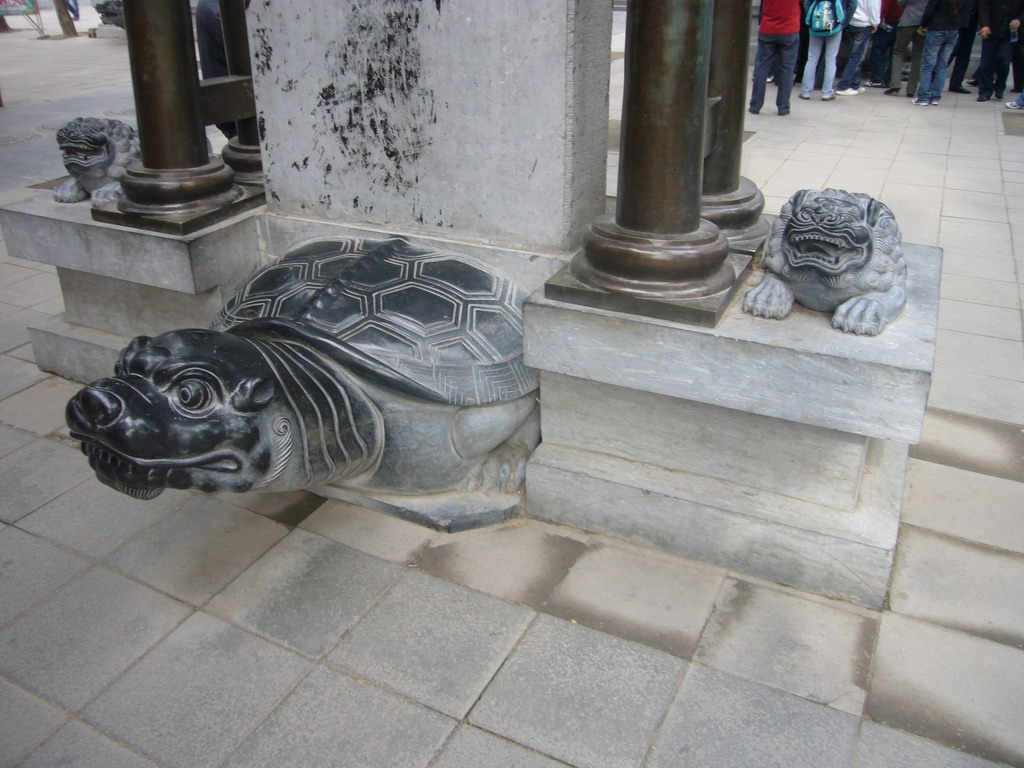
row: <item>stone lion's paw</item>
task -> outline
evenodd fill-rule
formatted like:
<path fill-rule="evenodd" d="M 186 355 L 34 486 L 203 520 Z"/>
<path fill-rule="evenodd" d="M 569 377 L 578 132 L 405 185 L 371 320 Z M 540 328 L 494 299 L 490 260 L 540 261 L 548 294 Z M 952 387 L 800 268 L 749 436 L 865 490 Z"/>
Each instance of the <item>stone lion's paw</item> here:
<path fill-rule="evenodd" d="M 53 197 L 56 202 L 65 203 L 74 203 L 84 200 L 89 197 L 88 192 L 82 187 L 78 181 L 72 178 L 65 181 L 53 189 Z"/>
<path fill-rule="evenodd" d="M 744 298 L 742 308 L 746 313 L 761 317 L 776 319 L 783 319 L 791 312 L 793 301 L 793 292 L 791 288 L 780 280 L 769 274 L 765 276 L 760 284 L 747 292 Z"/>
<path fill-rule="evenodd" d="M 96 190 L 92 193 L 92 202 L 93 206 L 98 206 L 117 201 L 123 194 L 123 188 L 119 182 L 113 182 L 102 187 Z"/>
<path fill-rule="evenodd" d="M 860 335 L 872 336 L 877 335 L 885 328 L 885 322 L 883 309 L 879 301 L 874 298 L 866 296 L 860 296 L 846 301 L 837 308 L 832 319 L 832 326 L 845 332 Z"/>

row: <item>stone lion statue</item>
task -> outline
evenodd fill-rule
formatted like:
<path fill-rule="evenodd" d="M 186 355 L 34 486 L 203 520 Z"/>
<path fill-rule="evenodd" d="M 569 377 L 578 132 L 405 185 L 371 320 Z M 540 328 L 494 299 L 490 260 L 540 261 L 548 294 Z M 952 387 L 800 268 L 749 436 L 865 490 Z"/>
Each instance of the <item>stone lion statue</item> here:
<path fill-rule="evenodd" d="M 782 319 L 790 313 L 794 300 L 809 309 L 832 313 L 832 326 L 849 333 L 872 336 L 879 334 L 900 314 L 906 303 L 906 263 L 903 257 L 900 230 L 891 211 L 887 206 L 865 194 L 832 189 L 799 191 L 785 204 L 773 225 L 762 261 L 765 273 L 761 283 L 749 291 L 743 299 L 743 311 L 759 317 Z"/>
<path fill-rule="evenodd" d="M 121 180 L 129 163 L 140 158 L 140 148 L 136 130 L 121 121 L 91 117 L 85 118 L 79 117 L 69 122 L 57 132 L 56 137 L 65 166 L 72 177 L 52 190 L 56 202 L 72 203 L 91 198 L 94 206 L 115 201 L 123 195 Z"/>

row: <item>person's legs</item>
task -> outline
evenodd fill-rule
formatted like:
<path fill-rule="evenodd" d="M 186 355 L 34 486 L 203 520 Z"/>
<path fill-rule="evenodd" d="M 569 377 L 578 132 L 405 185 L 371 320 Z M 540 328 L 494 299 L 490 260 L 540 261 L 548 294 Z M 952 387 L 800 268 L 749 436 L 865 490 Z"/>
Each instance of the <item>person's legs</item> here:
<path fill-rule="evenodd" d="M 901 74 L 907 47 L 916 28 L 905 26 L 896 28 L 896 35 L 891 57 L 889 87 L 886 93 L 897 94 L 901 87 Z"/>
<path fill-rule="evenodd" d="M 911 68 L 907 82 L 907 95 L 916 93 L 918 87 L 922 57 L 925 40 L 924 36 L 917 34 L 915 30 L 911 37 Z"/>
<path fill-rule="evenodd" d="M 996 99 L 1002 99 L 1005 90 L 1013 53 L 1013 44 L 1010 40 L 1008 31 L 1003 35 L 999 39 L 996 51 L 996 60 L 994 82 L 993 88 Z"/>
<path fill-rule="evenodd" d="M 871 47 L 871 80 L 873 84 L 878 85 L 888 84 L 890 80 L 888 68 L 892 55 L 892 49 L 895 38 L 896 28 L 883 26 L 872 36 Z"/>
<path fill-rule="evenodd" d="M 970 60 L 976 34 L 976 27 L 970 26 L 961 30 L 952 58 L 953 65 L 950 74 L 948 91 L 956 92 L 962 92 L 966 90 L 963 86 L 963 82 Z"/>
<path fill-rule="evenodd" d="M 778 68 L 779 76 L 776 103 L 780 116 L 790 113 L 790 104 L 796 61 L 799 50 L 799 33 L 794 33 L 789 35 L 777 35 L 776 47 L 779 64 Z"/>
<path fill-rule="evenodd" d="M 851 53 L 841 76 L 838 88 L 839 91 L 850 90 L 857 90 L 860 86 L 860 69 L 870 36 L 870 27 L 855 27 L 851 26 L 846 29 L 851 36 Z"/>
<path fill-rule="evenodd" d="M 919 79 L 915 102 L 919 104 L 928 102 L 931 93 L 932 73 L 935 67 L 940 43 L 940 32 L 929 32 L 926 36 L 922 54 Z"/>
<path fill-rule="evenodd" d="M 809 37 L 807 52 L 807 57 L 801 81 L 801 96 L 809 98 L 813 88 L 815 76 L 820 56 L 823 49 L 826 38 L 818 37 Z"/>
<path fill-rule="evenodd" d="M 995 60 L 997 48 L 997 41 L 992 36 L 982 39 L 981 56 L 980 63 L 976 75 L 978 83 L 978 100 L 982 101 L 990 99 L 993 93 Z"/>
<path fill-rule="evenodd" d="M 771 73 L 774 57 L 774 47 L 771 42 L 771 36 L 758 33 L 758 45 L 755 60 L 751 97 L 749 109 L 753 113 L 758 113 L 763 106 L 767 77 Z"/>
<path fill-rule="evenodd" d="M 943 88 L 948 61 L 956 46 L 958 35 L 957 30 L 941 31 L 936 61 L 932 74 L 928 100 L 932 103 L 940 101 Z"/>
<path fill-rule="evenodd" d="M 824 70 L 822 88 L 822 98 L 826 100 L 832 99 L 835 95 L 835 81 L 837 65 L 837 58 L 841 42 L 842 34 L 837 34 L 825 39 L 824 50 Z"/>

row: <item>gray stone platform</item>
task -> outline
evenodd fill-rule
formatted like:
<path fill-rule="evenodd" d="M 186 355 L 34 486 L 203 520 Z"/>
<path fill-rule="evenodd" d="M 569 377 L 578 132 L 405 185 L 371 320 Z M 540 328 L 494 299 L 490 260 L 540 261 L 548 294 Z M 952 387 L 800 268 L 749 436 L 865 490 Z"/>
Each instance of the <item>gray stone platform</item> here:
<path fill-rule="evenodd" d="M 314 765 L 553 768 L 561 766 L 860 768 L 988 768 L 1024 765 L 1024 659 L 1018 574 L 1024 558 L 1024 464 L 1019 440 L 1024 418 L 1020 267 L 1024 267 L 1024 138 L 1003 135 L 998 106 L 951 94 L 928 111 L 870 90 L 848 100 L 796 102 L 790 117 L 748 116 L 743 172 L 765 190 L 772 211 L 800 186 L 827 184 L 877 194 L 894 209 L 908 241 L 944 248 L 937 359 L 920 445 L 911 450 L 892 604 L 879 612 L 777 586 L 723 568 L 576 530 L 524 519 L 489 531 L 443 535 L 366 510 L 302 496 L 209 498 L 171 491 L 142 505 L 97 484 L 63 428 L 63 404 L 76 386 L 35 368 L 25 329 L 63 311 L 55 269 L 0 257 L 0 766 L 102 768 Z M 39 40 L 27 29 L 3 37 L 0 71 L 33 75 L 4 80 L 0 135 L 45 125 L 93 104 L 98 113 L 122 106 L 127 81 L 124 43 L 116 40 Z M 0 203 L 36 193 L 24 185 L 54 178 L 41 141 L 0 148 Z"/>

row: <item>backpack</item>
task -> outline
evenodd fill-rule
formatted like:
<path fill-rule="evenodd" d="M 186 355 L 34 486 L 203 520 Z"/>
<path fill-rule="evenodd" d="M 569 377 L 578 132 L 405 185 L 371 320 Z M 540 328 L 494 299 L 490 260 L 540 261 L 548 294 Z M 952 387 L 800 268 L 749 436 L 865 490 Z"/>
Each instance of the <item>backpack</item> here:
<path fill-rule="evenodd" d="M 809 28 L 809 35 L 817 37 L 829 37 L 839 33 L 842 29 L 845 19 L 845 10 L 842 0 L 813 0 L 806 15 L 806 22 Z"/>

